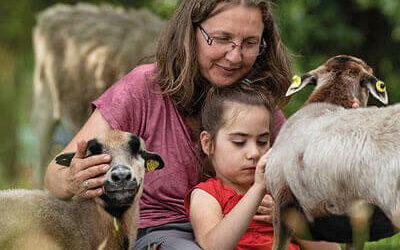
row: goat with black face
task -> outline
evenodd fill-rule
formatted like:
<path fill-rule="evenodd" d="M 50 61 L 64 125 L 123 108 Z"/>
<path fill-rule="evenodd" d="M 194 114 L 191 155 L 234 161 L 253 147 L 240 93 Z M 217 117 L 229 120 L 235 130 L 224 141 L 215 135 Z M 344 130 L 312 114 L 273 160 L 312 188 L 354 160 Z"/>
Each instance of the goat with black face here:
<path fill-rule="evenodd" d="M 105 249 L 127 249 L 136 239 L 137 222 L 140 196 L 143 190 L 143 181 L 145 172 L 163 168 L 164 164 L 160 156 L 147 151 L 141 138 L 126 132 L 118 131 L 109 131 L 103 135 L 91 140 L 87 144 L 86 156 L 101 154 L 109 154 L 112 158 L 109 171 L 105 174 L 104 193 L 100 198 L 86 200 L 74 199 L 67 201 L 59 200 L 43 190 L 6 190 L 0 192 L 0 249 L 4 242 L 13 246 L 24 244 L 29 248 L 37 245 L 37 249 L 45 247 L 68 249 L 96 249 L 105 247 Z M 56 159 L 57 163 L 66 167 L 70 165 L 75 153 L 60 154 Z M 37 235 L 38 239 L 30 237 L 20 237 L 19 236 Z M 18 242 L 9 241 L 17 238 Z M 14 237 L 17 231 L 19 237 Z"/>

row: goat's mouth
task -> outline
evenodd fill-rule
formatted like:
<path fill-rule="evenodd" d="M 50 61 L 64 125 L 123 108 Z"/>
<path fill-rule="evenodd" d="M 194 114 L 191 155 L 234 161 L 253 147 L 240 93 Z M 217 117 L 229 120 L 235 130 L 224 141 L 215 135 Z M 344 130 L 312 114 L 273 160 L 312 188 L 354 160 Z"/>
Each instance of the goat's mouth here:
<path fill-rule="evenodd" d="M 136 182 L 128 181 L 117 183 L 109 181 L 105 181 L 103 189 L 104 189 L 104 193 L 101 198 L 106 202 L 108 206 L 113 207 L 121 207 L 130 206 L 135 198 L 137 193 L 139 189 L 139 184 L 138 186 Z"/>

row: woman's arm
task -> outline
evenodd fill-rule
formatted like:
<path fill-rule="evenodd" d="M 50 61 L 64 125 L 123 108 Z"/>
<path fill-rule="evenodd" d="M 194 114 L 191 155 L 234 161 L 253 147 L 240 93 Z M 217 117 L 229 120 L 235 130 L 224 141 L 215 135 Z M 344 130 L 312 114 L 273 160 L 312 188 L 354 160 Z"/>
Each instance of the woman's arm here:
<path fill-rule="evenodd" d="M 190 216 L 196 240 L 203 249 L 233 249 L 247 229 L 255 214 L 259 205 L 264 197 L 266 191 L 265 189 L 264 172 L 267 153 L 258 162 L 255 175 L 255 182 L 233 209 L 227 214 L 223 216 L 221 208 L 217 200 L 205 191 L 196 188 L 191 194 L 190 209 Z"/>
<path fill-rule="evenodd" d="M 78 196 L 78 198 L 92 198 L 102 194 L 102 186 L 104 182 L 104 176 L 97 177 L 107 172 L 109 167 L 107 164 L 111 161 L 111 156 L 105 154 L 92 156 L 84 159 L 86 152 L 86 141 L 87 141 L 111 129 L 110 126 L 97 109 L 96 109 L 80 130 L 66 147 L 62 151 L 62 153 L 67 152 L 76 152 L 76 153 L 69 167 L 66 167 L 56 164 L 54 158 L 50 163 L 47 169 L 45 177 L 45 186 L 52 194 L 61 199 L 70 199 L 74 196 Z"/>

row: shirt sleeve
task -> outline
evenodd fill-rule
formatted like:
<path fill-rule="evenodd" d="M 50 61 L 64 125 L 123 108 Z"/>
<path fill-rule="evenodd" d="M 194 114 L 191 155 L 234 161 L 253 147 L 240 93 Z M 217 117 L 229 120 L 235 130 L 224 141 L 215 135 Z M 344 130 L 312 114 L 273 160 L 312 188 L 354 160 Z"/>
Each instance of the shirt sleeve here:
<path fill-rule="evenodd" d="M 221 191 L 219 186 L 217 182 L 213 179 L 209 179 L 208 181 L 202 182 L 198 184 L 189 191 L 186 195 L 184 200 L 184 204 L 186 212 L 187 217 L 190 221 L 190 203 L 191 193 L 192 193 L 194 189 L 200 189 L 206 192 L 212 196 L 221 204 Z"/>
<path fill-rule="evenodd" d="M 104 118 L 110 125 L 114 129 L 126 131 L 133 133 L 138 134 L 142 121 L 146 116 L 147 93 L 146 82 L 146 75 L 143 69 L 140 67 L 135 69 L 114 84 L 107 90 L 96 100 L 92 103 L 92 107 L 98 109 Z"/>

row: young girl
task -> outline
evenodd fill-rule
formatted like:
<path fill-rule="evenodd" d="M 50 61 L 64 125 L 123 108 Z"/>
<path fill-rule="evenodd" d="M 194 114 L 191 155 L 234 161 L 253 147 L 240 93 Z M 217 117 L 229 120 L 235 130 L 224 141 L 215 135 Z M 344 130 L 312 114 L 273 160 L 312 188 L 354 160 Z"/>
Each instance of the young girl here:
<path fill-rule="evenodd" d="M 208 162 L 204 163 L 203 172 L 206 177 L 211 177 L 206 181 L 199 184 L 186 196 L 185 205 L 192 224 L 197 242 L 203 249 L 272 249 L 273 231 L 272 225 L 256 220 L 255 214 L 266 192 L 265 187 L 264 174 L 266 154 L 270 146 L 270 127 L 272 123 L 273 98 L 260 84 L 243 82 L 237 85 L 221 88 L 212 88 L 209 92 L 202 113 L 202 120 L 203 130 L 200 135 L 200 141 L 203 152 L 207 155 Z M 296 244 L 290 244 L 289 249 L 300 249 Z"/>

